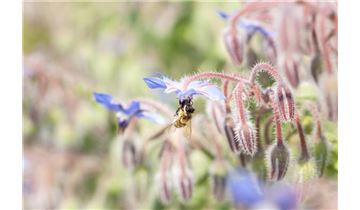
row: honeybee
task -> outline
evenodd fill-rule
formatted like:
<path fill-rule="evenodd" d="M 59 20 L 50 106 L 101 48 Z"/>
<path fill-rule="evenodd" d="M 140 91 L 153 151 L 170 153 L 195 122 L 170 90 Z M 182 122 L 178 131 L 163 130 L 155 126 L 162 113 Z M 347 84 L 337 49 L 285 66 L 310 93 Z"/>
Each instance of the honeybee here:
<path fill-rule="evenodd" d="M 191 124 L 192 114 L 193 114 L 195 110 L 192 106 L 193 104 L 192 97 L 191 99 L 190 97 L 185 99 L 179 100 L 179 106 L 177 110 L 175 115 L 176 117 L 172 123 L 172 125 L 176 128 L 181 128 L 186 126 L 187 130 L 187 134 L 190 138 L 191 132 Z"/>

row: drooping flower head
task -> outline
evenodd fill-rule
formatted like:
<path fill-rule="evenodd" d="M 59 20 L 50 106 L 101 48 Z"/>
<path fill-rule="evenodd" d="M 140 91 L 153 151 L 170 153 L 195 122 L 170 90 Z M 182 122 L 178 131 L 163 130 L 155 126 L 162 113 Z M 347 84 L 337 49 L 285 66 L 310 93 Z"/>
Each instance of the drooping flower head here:
<path fill-rule="evenodd" d="M 265 42 L 262 42 L 264 52 L 270 60 L 274 63 L 276 63 L 277 51 L 275 45 L 274 36 L 275 38 L 275 33 L 266 28 L 263 24 L 255 20 L 247 19 L 242 17 L 238 22 L 236 26 L 236 32 L 234 35 L 234 29 L 227 27 L 224 31 L 223 35 L 225 44 L 228 51 L 232 59 L 235 64 L 241 64 L 243 59 L 243 54 L 245 53 L 244 44 L 245 41 L 248 42 L 254 34 L 260 34 L 264 38 Z M 218 11 L 217 13 L 219 17 L 226 21 L 231 20 L 232 16 L 222 11 Z M 254 57 L 253 52 L 250 47 L 247 51 L 247 56 L 249 60 L 252 55 Z M 241 31 L 244 35 L 242 40 L 240 35 Z"/>
<path fill-rule="evenodd" d="M 93 92 L 96 102 L 97 102 L 109 110 L 115 112 L 116 114 L 119 130 L 121 132 L 122 132 L 126 129 L 129 124 L 130 121 L 134 118 L 144 118 L 148 120 L 156 123 L 161 124 L 165 123 L 165 120 L 159 115 L 155 113 L 141 108 L 141 106 L 140 102 L 136 101 L 132 101 L 128 107 L 126 108 L 121 104 L 113 100 L 113 98 L 111 95 L 103 93 L 99 93 Z"/>
<path fill-rule="evenodd" d="M 269 148 L 266 155 L 267 165 L 269 172 L 269 179 L 274 181 L 283 179 L 286 174 L 290 161 L 290 151 L 286 145 L 284 144 L 280 144 L 276 143 L 269 147 Z"/>
<path fill-rule="evenodd" d="M 225 98 L 222 91 L 215 85 L 212 84 L 205 80 L 199 80 L 191 81 L 187 86 L 185 90 L 184 87 L 185 77 L 179 81 L 174 81 L 164 76 L 160 76 L 154 77 L 143 78 L 148 87 L 152 89 L 164 89 L 164 93 L 171 93 L 175 92 L 178 97 L 180 101 L 187 98 L 192 98 L 196 95 L 202 95 L 206 97 L 211 100 L 224 100 Z"/>
<path fill-rule="evenodd" d="M 247 34 L 251 35 L 257 33 L 261 34 L 263 37 L 268 38 L 274 37 L 274 33 L 267 29 L 260 23 L 257 21 L 256 21 L 243 18 L 239 21 L 238 27 L 245 30 Z M 222 11 L 218 11 L 217 13 L 219 17 L 220 17 L 224 20 L 230 20 L 231 17 L 232 16 Z"/>

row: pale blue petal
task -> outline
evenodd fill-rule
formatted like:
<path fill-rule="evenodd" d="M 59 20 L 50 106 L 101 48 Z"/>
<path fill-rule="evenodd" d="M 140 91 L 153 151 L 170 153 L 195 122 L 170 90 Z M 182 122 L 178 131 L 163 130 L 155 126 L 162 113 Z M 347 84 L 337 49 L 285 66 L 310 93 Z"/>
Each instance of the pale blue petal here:
<path fill-rule="evenodd" d="M 184 92 L 180 91 L 177 92 L 177 97 L 178 95 L 179 99 L 185 99 L 183 98 L 193 97 L 195 95 L 200 94 L 198 93 L 193 89 L 190 89 Z"/>
<path fill-rule="evenodd" d="M 160 124 L 165 124 L 166 122 L 166 121 L 161 115 L 157 114 L 158 113 L 144 111 L 144 112 L 139 113 L 137 116 L 148 120 L 155 123 Z"/>
<path fill-rule="evenodd" d="M 190 92 L 191 94 L 196 95 L 202 95 L 206 97 L 211 100 L 224 100 L 225 98 L 225 97 L 222 91 L 216 86 L 206 81 L 194 81 L 189 84 L 189 88 L 191 88 L 195 93 Z"/>

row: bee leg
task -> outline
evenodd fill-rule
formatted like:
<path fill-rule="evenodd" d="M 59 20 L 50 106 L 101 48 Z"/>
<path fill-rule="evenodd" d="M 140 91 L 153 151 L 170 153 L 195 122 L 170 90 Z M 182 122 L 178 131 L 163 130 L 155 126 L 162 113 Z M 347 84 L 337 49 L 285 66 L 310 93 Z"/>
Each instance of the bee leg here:
<path fill-rule="evenodd" d="M 180 107 L 176 110 L 176 114 L 173 116 L 177 116 L 179 111 L 180 111 L 181 108 Z"/>

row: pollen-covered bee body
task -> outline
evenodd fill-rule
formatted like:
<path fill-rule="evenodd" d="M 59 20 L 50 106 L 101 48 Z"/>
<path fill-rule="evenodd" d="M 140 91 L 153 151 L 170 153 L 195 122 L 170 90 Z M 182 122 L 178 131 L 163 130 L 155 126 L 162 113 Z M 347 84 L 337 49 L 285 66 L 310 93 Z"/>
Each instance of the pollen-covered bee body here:
<path fill-rule="evenodd" d="M 186 126 L 189 120 L 190 122 L 191 118 L 191 114 L 188 114 L 184 112 L 184 111 L 180 109 L 178 112 L 177 116 L 174 121 L 173 124 L 176 128 L 180 128 Z"/>
<path fill-rule="evenodd" d="M 179 128 L 186 126 L 190 122 L 192 117 L 192 113 L 194 113 L 195 109 L 192 107 L 193 103 L 191 98 L 186 98 L 188 99 L 179 100 L 179 107 L 177 111 L 176 112 L 176 117 L 173 122 L 174 127 Z"/>

